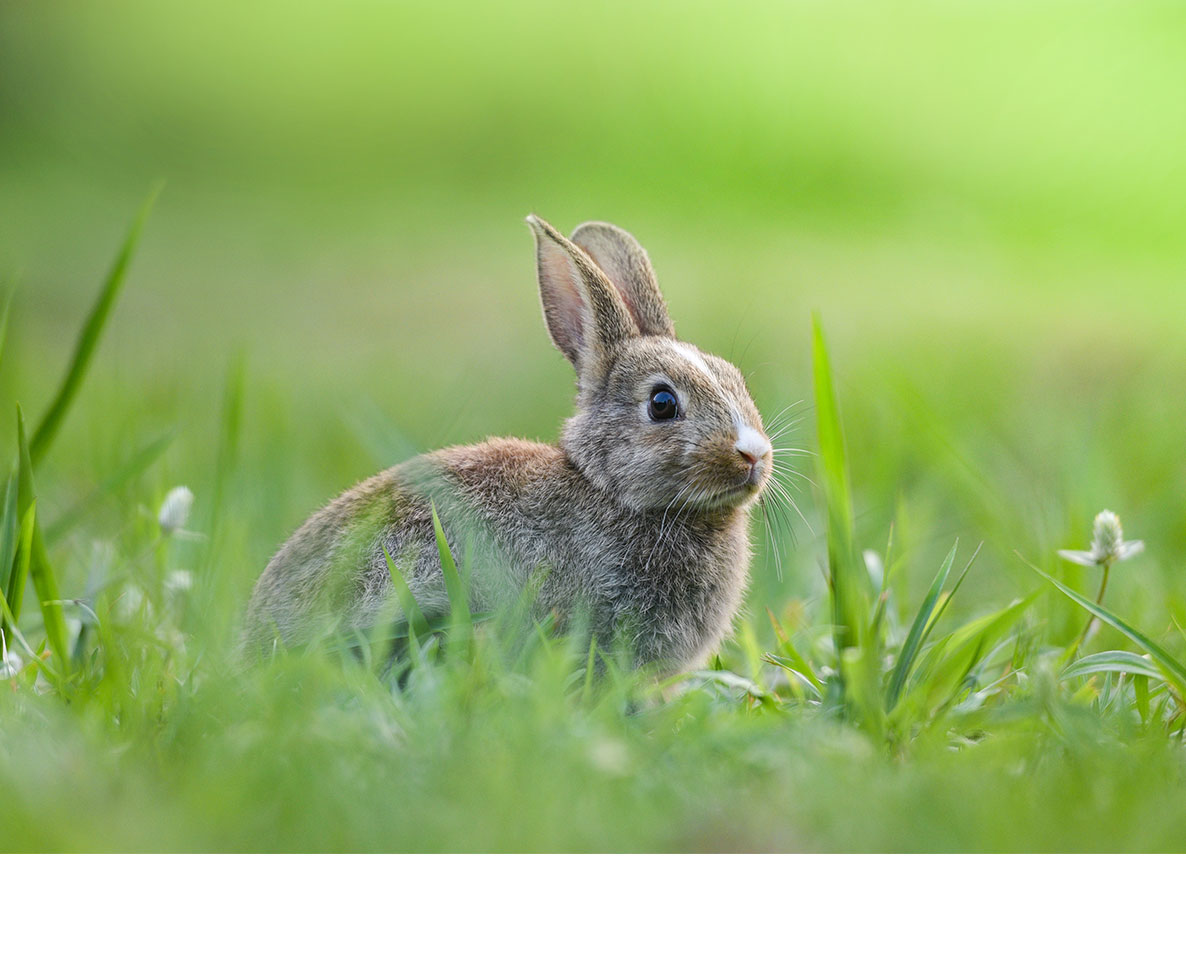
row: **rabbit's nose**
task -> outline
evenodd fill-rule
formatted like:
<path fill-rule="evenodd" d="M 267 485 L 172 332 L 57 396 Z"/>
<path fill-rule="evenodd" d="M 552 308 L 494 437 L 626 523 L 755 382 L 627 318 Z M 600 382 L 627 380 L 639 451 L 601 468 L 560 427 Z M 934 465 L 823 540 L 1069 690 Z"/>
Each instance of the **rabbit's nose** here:
<path fill-rule="evenodd" d="M 771 445 L 764 435 L 752 428 L 747 426 L 742 429 L 735 443 L 736 450 L 750 463 L 751 467 L 757 465 L 771 450 Z"/>

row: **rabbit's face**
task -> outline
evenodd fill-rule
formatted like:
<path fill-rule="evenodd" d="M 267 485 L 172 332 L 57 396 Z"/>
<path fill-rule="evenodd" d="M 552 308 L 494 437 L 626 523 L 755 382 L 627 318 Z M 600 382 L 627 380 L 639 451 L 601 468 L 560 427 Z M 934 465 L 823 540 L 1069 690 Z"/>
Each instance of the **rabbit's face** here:
<path fill-rule="evenodd" d="M 729 363 L 678 341 L 645 251 L 628 232 L 601 222 L 581 225 L 569 240 L 538 218 L 528 218 L 537 238 L 537 262 L 544 315 L 552 339 L 578 370 L 578 413 L 566 423 L 562 440 L 569 457 L 592 482 L 611 493 L 616 500 L 635 509 L 738 507 L 754 499 L 769 480 L 772 462 L 771 445 L 739 370 Z"/>
<path fill-rule="evenodd" d="M 731 364 L 687 344 L 666 337 L 638 337 L 622 344 L 598 384 L 582 387 L 579 412 L 565 426 L 564 445 L 585 474 L 625 504 L 636 509 L 739 506 L 755 499 L 767 483 L 771 469 L 771 446 L 740 372 Z"/>

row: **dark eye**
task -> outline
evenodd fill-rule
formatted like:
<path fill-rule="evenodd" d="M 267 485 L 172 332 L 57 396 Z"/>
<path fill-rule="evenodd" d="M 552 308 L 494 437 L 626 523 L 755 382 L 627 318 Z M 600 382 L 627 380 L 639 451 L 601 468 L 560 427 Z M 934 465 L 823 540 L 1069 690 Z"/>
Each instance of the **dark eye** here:
<path fill-rule="evenodd" d="M 666 387 L 660 386 L 652 390 L 648 408 L 651 419 L 657 421 L 666 421 L 677 417 L 678 411 L 678 401 L 672 390 Z"/>

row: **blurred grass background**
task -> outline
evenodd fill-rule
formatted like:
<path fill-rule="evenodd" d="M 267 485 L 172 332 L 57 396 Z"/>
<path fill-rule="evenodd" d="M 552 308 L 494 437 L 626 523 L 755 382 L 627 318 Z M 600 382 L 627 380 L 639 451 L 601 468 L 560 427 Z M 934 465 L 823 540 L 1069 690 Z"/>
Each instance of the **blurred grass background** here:
<path fill-rule="evenodd" d="M 126 222 L 151 181 L 168 184 L 87 391 L 90 418 L 70 425 L 79 474 L 94 474 L 119 427 L 181 422 L 187 436 L 207 435 L 229 356 L 242 351 L 250 374 L 247 432 L 270 425 L 247 452 L 290 481 L 258 529 L 260 556 L 322 498 L 398 455 L 390 428 L 414 450 L 499 432 L 551 438 L 570 398 L 570 376 L 540 327 L 525 214 L 535 210 L 564 228 L 593 217 L 626 225 L 649 247 L 684 337 L 741 362 L 766 413 L 805 396 L 807 314 L 818 307 L 834 337 L 843 384 L 862 389 L 851 426 L 867 501 L 888 511 L 905 485 L 941 507 L 944 533 L 958 532 L 985 502 L 1016 517 L 1015 544 L 1067 542 L 1101 505 L 1116 505 L 1134 532 L 1168 528 L 1177 555 L 1186 540 L 1181 500 L 1182 448 L 1149 446 L 1178 410 L 1186 249 L 1186 11 L 1177 3 L 608 3 L 579 8 L 518 0 L 504 4 L 117 2 L 53 2 L 4 4 L 0 33 L 0 272 L 22 274 L 16 309 L 22 319 L 0 385 L 35 411 Z M 909 442 L 938 433 L 953 445 L 947 469 Z M 202 474 L 177 456 L 177 475 Z"/>
<path fill-rule="evenodd" d="M 42 510 L 51 519 L 155 435 L 174 428 L 179 437 L 150 477 L 158 494 L 183 481 L 210 517 L 225 382 L 240 360 L 246 376 L 239 460 L 223 515 L 234 519 L 234 549 L 208 595 L 226 628 L 272 550 L 309 512 L 352 482 L 417 451 L 500 433 L 552 439 L 571 402 L 572 376 L 541 326 L 526 213 L 536 211 L 566 231 L 587 218 L 621 223 L 649 248 L 682 336 L 741 365 L 765 414 L 809 396 L 809 311 L 819 309 L 830 335 L 852 452 L 861 540 L 879 549 L 894 518 L 916 598 L 954 536 L 988 543 L 964 595 L 998 603 L 1033 586 L 1012 550 L 1049 565 L 1054 548 L 1085 546 L 1093 513 L 1111 506 L 1149 549 L 1116 579 L 1117 610 L 1159 634 L 1186 603 L 1179 565 L 1186 550 L 1181 390 L 1186 340 L 1186 7 L 1174 2 L 768 2 L 448 3 L 111 0 L 102 4 L 49 0 L 0 5 L 0 279 L 19 277 L 12 334 L 0 368 L 0 414 L 16 399 L 38 414 L 52 393 L 79 323 L 137 204 L 158 177 L 167 183 L 82 396 L 41 476 Z M 822 543 L 802 528 L 780 583 L 760 545 L 751 609 L 820 595 Z M 93 536 L 120 531 L 129 510 L 111 502 L 92 523 Z M 74 539 L 76 576 L 85 573 L 85 539 Z M 800 499 L 809 520 L 819 521 L 809 489 Z M 3 420 L 0 441 L 10 451 L 14 430 Z M 809 416 L 796 444 L 812 448 Z M 1082 621 L 1065 605 L 1066 631 Z"/>

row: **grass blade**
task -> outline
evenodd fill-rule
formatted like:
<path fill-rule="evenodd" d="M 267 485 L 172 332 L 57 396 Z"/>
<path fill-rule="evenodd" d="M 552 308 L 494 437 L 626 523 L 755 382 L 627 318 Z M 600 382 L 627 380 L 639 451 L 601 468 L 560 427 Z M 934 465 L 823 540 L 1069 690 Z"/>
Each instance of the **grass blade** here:
<path fill-rule="evenodd" d="M 768 652 L 762 656 L 763 661 L 780 668 L 786 672 L 789 685 L 798 697 L 810 696 L 814 700 L 818 701 L 822 699 L 822 690 L 798 668 L 790 658 L 781 657 Z"/>
<path fill-rule="evenodd" d="M 69 664 L 68 635 L 64 613 L 61 606 L 62 598 L 41 531 L 34 513 L 30 531 L 29 554 L 29 569 L 39 600 L 46 636 L 57 663 L 57 669 L 64 679 Z M 23 520 L 33 507 L 36 499 L 30 450 L 25 431 L 23 414 L 18 404 L 17 414 L 19 458 L 18 467 L 18 511 Z"/>
<path fill-rule="evenodd" d="M 1164 672 L 1166 680 L 1173 684 L 1180 693 L 1186 694 L 1186 666 L 1163 647 L 1118 617 L 1110 611 L 1065 585 L 1033 564 L 1027 563 L 1032 569 L 1051 583 L 1065 595 L 1103 622 L 1111 626 L 1151 655 Z"/>
<path fill-rule="evenodd" d="M 922 662 L 916 665 L 917 670 L 900 702 L 900 707 L 906 708 L 913 697 L 917 712 L 942 711 L 957 699 L 959 691 L 985 652 L 985 645 L 995 641 L 1019 620 L 1037 599 L 1038 591 L 993 613 L 981 616 L 963 625 L 948 636 L 937 647 L 924 676 Z"/>
<path fill-rule="evenodd" d="M 929 621 L 923 635 L 923 642 L 925 642 L 959 589 L 979 555 L 983 547 L 982 541 L 976 549 L 957 578 L 950 591 L 940 602 L 934 614 Z"/>
<path fill-rule="evenodd" d="M 813 315 L 813 378 L 817 419 L 820 473 L 826 496 L 829 501 L 829 511 L 842 531 L 839 538 L 851 544 L 853 532 L 853 507 L 843 431 L 834 387 L 830 361 L 819 318 Z"/>
<path fill-rule="evenodd" d="M 718 686 L 728 691 L 739 691 L 742 698 L 749 698 L 757 702 L 762 706 L 777 710 L 778 706 L 777 698 L 752 680 L 727 670 L 699 670 L 669 678 L 659 685 L 665 688 L 684 682 L 700 687 L 708 685 Z"/>
<path fill-rule="evenodd" d="M 19 539 L 19 523 L 17 511 L 17 480 L 15 475 L 9 475 L 5 482 L 3 498 L 0 502 L 0 587 L 10 591 L 11 587 L 6 585 L 17 552 Z"/>
<path fill-rule="evenodd" d="M 64 379 L 29 443 L 29 453 L 34 462 L 39 463 L 55 437 L 65 416 L 77 393 L 117 298 L 144 225 L 160 191 L 159 183 L 151 191 L 142 206 L 106 279 L 93 307 L 82 328 Z"/>
<path fill-rule="evenodd" d="M 842 656 L 847 648 L 860 646 L 865 639 L 863 625 L 868 612 L 864 607 L 862 594 L 862 569 L 855 550 L 853 502 L 843 432 L 828 353 L 819 317 L 813 314 L 813 381 L 817 417 L 818 459 L 820 481 L 827 512 L 827 535 L 829 582 L 831 588 L 833 635 L 837 651 L 838 669 L 843 672 Z M 860 693 L 871 696 L 874 691 L 880 659 L 876 643 L 868 642 L 856 662 L 855 669 L 864 681 Z"/>
<path fill-rule="evenodd" d="M 16 619 L 4 594 L 0 590 L 0 626 L 10 631 L 15 639 L 25 651 L 29 658 L 41 665 L 41 661 L 36 652 L 29 644 L 19 628 Z M 11 641 L 7 642 L 11 647 Z M 53 673 L 47 670 L 47 674 Z"/>
<path fill-rule="evenodd" d="M 887 694 L 887 709 L 891 710 L 895 707 L 922 641 L 924 630 L 927 630 L 943 587 L 951 570 L 958 547 L 957 539 L 939 570 L 922 605 L 915 618 L 896 660 Z"/>
<path fill-rule="evenodd" d="M 780 649 L 788 656 L 783 658 L 770 654 L 763 658 L 769 662 L 793 671 L 808 681 L 818 696 L 822 691 L 822 685 L 815 673 L 796 648 L 790 636 L 786 634 L 772 611 L 767 607 L 766 611 Z"/>
<path fill-rule="evenodd" d="M 1065 679 L 1077 676 L 1085 676 L 1100 673 L 1124 673 L 1155 678 L 1160 681 L 1164 679 L 1158 666 L 1143 656 L 1127 651 L 1105 651 L 1086 656 L 1072 663 L 1060 673 L 1060 678 Z"/>
<path fill-rule="evenodd" d="M 459 638 L 466 640 L 472 639 L 472 620 L 464 587 L 455 561 L 450 550 L 434 503 L 432 507 L 432 518 L 437 547 L 453 617 L 452 625 L 459 634 Z"/>
<path fill-rule="evenodd" d="M 33 532 L 36 522 L 36 499 L 29 506 L 22 518 L 14 558 L 6 587 L 4 591 L 13 612 L 15 622 L 19 621 L 30 568 L 33 540 Z"/>
<path fill-rule="evenodd" d="M 405 579 L 400 571 L 395 565 L 385 545 L 383 549 L 389 574 L 391 578 L 397 599 L 411 635 L 418 641 L 422 641 L 429 631 L 428 623 L 423 613 L 420 609 Z"/>

